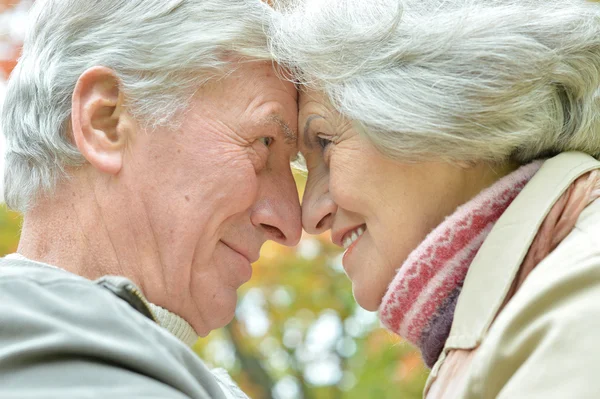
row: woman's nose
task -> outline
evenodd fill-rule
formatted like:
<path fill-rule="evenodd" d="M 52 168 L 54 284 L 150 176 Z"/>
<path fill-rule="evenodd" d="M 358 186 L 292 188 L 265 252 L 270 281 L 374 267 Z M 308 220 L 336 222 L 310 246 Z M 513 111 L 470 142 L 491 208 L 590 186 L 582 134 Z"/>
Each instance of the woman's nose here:
<path fill-rule="evenodd" d="M 332 227 L 334 217 L 337 210 L 337 207 L 331 198 L 329 192 L 324 190 L 313 190 L 311 191 L 307 185 L 302 204 L 302 222 L 304 230 L 308 233 L 313 235 L 320 234 L 328 230 Z"/>

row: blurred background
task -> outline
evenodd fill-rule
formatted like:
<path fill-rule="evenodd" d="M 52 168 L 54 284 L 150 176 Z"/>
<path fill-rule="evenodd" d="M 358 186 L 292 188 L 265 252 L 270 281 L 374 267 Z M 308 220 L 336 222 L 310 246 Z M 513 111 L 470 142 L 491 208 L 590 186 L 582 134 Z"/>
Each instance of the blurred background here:
<path fill-rule="evenodd" d="M 225 368 L 251 398 L 258 399 L 398 398 L 407 399 L 420 398 L 427 373 L 417 352 L 409 345 L 381 328 L 376 314 L 364 311 L 356 305 L 351 292 L 351 286 L 341 266 L 341 253 L 338 247 L 332 246 L 328 233 L 320 236 L 304 235 L 297 248 L 288 248 L 272 243 L 264 244 L 259 263 L 254 264 L 253 279 L 241 288 L 236 318 L 228 327 L 212 332 L 209 336 L 198 341 L 194 349 L 210 366 Z M 34 0 L 0 0 L 0 104 L 2 103 L 6 80 L 17 61 L 27 21 L 27 11 Z M 19 214 L 7 210 L 0 196 L 0 257 L 16 251 L 21 220 Z M 304 176 L 298 173 L 297 178 L 300 196 L 304 185 Z M 0 134 L 0 154 L 5 146 Z M 0 176 L 3 169 L 3 154 L 0 158 Z"/>

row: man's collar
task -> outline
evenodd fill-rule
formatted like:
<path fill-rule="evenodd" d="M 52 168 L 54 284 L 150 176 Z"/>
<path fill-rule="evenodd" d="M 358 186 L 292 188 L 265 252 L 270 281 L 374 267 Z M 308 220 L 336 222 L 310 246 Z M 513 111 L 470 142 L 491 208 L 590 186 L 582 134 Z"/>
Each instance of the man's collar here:
<path fill-rule="evenodd" d="M 198 335 L 189 323 L 181 317 L 163 308 L 148 301 L 140 290 L 130 281 L 124 277 L 114 276 L 107 276 L 95 281 L 100 285 L 106 288 L 105 283 L 114 286 L 117 291 L 120 290 L 131 294 L 131 297 L 136 298 L 140 306 L 133 306 L 140 312 L 154 321 L 190 347 L 197 341 Z M 31 260 L 18 253 L 6 255 L 5 259 L 21 261 L 25 261 L 41 267 L 50 268 L 70 273 L 70 272 L 55 266 L 44 263 Z M 129 300 L 125 299 L 121 295 L 117 295 L 131 304 Z"/>

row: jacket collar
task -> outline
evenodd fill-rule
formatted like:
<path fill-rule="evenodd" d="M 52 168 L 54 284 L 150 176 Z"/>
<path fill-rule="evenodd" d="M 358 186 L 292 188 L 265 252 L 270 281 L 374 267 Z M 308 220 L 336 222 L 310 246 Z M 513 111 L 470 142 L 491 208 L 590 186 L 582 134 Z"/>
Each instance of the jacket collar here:
<path fill-rule="evenodd" d="M 536 161 L 521 167 L 492 184 L 466 203 L 460 206 L 429 234 L 409 256 L 399 269 L 382 301 L 379 314 L 383 325 L 418 347 L 427 366 L 432 367 L 442 351 L 450 332 L 457 299 L 471 263 L 495 223 L 542 165 L 544 161 Z"/>
<path fill-rule="evenodd" d="M 578 152 L 566 152 L 546 161 L 535 175 L 499 219 L 478 252 L 471 265 L 467 274 L 461 294 L 458 299 L 451 331 L 445 347 L 444 353 L 451 349 L 472 349 L 480 344 L 497 314 L 508 293 L 521 264 L 541 224 L 556 201 L 578 177 L 587 172 L 600 168 L 600 162 L 588 155 Z"/>
<path fill-rule="evenodd" d="M 170 332 L 188 346 L 192 347 L 199 337 L 191 325 L 184 319 L 178 315 L 148 301 L 139 288 L 127 278 L 119 276 L 105 276 L 95 281 L 96 284 L 108 290 L 118 297 L 130 304 L 136 310 Z M 31 260 L 17 253 L 6 255 L 4 259 L 9 260 L 26 262 L 30 265 L 46 268 L 50 268 L 72 274 L 72 273 L 58 267 L 44 263 Z"/>

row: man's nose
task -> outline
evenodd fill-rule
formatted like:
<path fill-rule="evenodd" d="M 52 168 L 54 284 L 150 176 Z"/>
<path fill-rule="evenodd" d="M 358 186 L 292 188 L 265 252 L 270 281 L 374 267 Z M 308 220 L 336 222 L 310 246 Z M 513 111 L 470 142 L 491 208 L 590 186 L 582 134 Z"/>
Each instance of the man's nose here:
<path fill-rule="evenodd" d="M 335 215 L 337 210 L 337 206 L 331 198 L 326 178 L 315 179 L 309 174 L 302 203 L 302 223 L 305 231 L 310 234 L 316 235 L 331 229 Z"/>
<path fill-rule="evenodd" d="M 297 188 L 290 168 L 283 173 L 281 173 L 276 176 L 264 176 L 260 183 L 258 200 L 253 210 L 251 219 L 254 226 L 260 226 L 264 232 L 266 238 L 287 246 L 293 246 L 299 243 L 302 231 L 301 218 L 301 212 Z"/>

